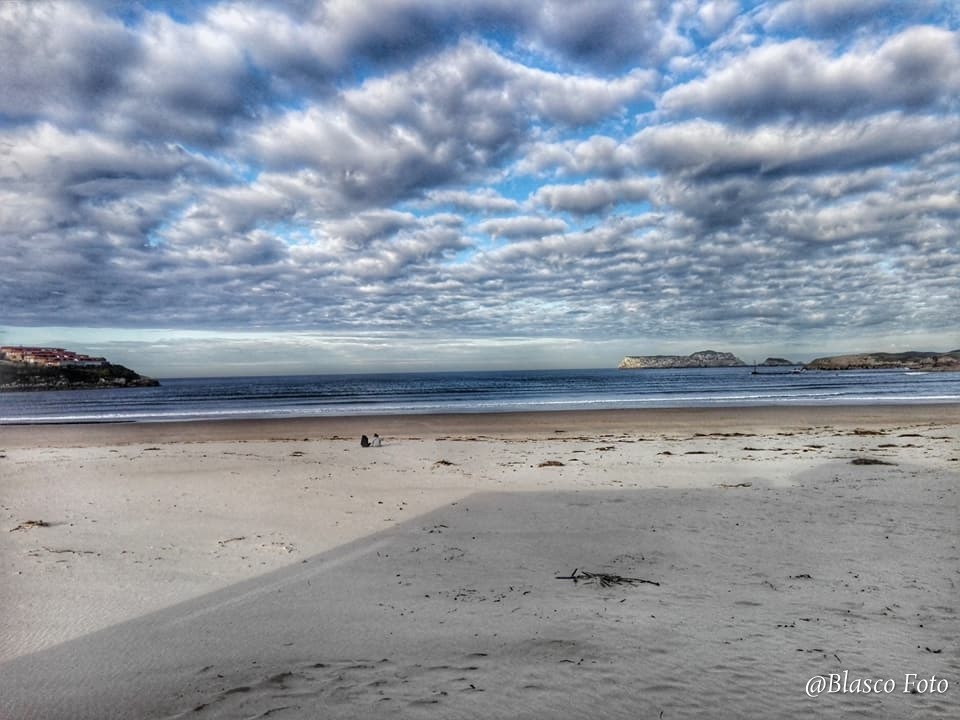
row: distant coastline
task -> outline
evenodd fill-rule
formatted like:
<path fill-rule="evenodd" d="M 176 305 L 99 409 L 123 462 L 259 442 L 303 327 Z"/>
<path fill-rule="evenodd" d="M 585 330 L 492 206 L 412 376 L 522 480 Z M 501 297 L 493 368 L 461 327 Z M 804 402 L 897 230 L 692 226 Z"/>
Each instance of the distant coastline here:
<path fill-rule="evenodd" d="M 853 370 L 876 369 L 899 369 L 934 372 L 960 371 L 960 349 L 942 353 L 917 351 L 910 351 L 899 353 L 887 353 L 883 352 L 832 356 L 815 359 L 804 366 L 809 370 Z"/>
<path fill-rule="evenodd" d="M 756 367 L 778 367 L 801 366 L 806 370 L 823 370 L 830 371 L 875 369 L 879 370 L 898 369 L 932 372 L 960 371 L 960 349 L 945 352 L 908 351 L 900 353 L 875 352 L 837 355 L 817 358 L 805 364 L 793 362 L 783 358 L 769 357 Z M 686 356 L 676 355 L 646 355 L 626 356 L 619 362 L 618 369 L 672 369 L 742 367 L 747 365 L 733 353 L 704 350 Z"/>

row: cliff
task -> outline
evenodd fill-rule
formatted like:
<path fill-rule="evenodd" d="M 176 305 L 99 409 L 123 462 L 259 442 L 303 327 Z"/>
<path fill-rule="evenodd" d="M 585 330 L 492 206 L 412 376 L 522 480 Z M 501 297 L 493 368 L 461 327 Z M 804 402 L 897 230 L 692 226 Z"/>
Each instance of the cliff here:
<path fill-rule="evenodd" d="M 618 364 L 618 369 L 648 369 L 681 368 L 732 367 L 746 366 L 744 362 L 731 353 L 706 350 L 686 356 L 666 355 L 644 356 L 627 356 Z"/>
<path fill-rule="evenodd" d="M 116 387 L 139 387 L 160 385 L 157 380 L 142 376 L 121 365 L 106 364 L 100 367 L 45 367 L 16 362 L 0 361 L 0 392 L 47 390 L 63 390 Z"/>
<path fill-rule="evenodd" d="M 960 349 L 943 353 L 912 351 L 900 353 L 868 353 L 833 356 L 815 359 L 806 365 L 806 369 L 817 370 L 884 369 L 910 369 L 926 371 L 960 371 Z"/>

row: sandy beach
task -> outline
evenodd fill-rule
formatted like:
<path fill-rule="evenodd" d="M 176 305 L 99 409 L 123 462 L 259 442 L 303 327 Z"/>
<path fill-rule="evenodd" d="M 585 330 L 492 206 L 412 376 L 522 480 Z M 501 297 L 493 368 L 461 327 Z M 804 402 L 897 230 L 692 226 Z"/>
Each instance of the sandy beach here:
<path fill-rule="evenodd" d="M 960 406 L 924 405 L 533 413 L 140 424 L 0 426 L 0 719 L 173 718 L 431 718 L 960 717 Z M 362 449 L 359 436 L 382 434 L 383 447 Z"/>

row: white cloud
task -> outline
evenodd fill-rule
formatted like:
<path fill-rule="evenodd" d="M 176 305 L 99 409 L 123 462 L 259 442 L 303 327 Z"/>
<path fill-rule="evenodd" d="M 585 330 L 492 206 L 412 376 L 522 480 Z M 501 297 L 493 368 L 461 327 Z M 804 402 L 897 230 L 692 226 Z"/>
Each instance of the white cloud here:
<path fill-rule="evenodd" d="M 447 183 L 464 181 L 508 158 L 530 132 L 534 119 L 564 123 L 592 122 L 612 113 L 646 90 L 646 73 L 633 73 L 613 80 L 558 74 L 528 68 L 505 59 L 480 44 L 465 43 L 438 57 L 418 64 L 409 71 L 367 81 L 330 102 L 288 112 L 254 130 L 247 143 L 258 158 L 276 169 L 303 167 L 315 168 L 342 198 L 345 206 L 376 204 L 409 197 Z"/>
<path fill-rule="evenodd" d="M 705 33 L 709 36 L 715 36 L 721 33 L 736 16 L 740 9 L 739 2 L 735 0 L 709 0 L 698 9 L 697 16 Z"/>
<path fill-rule="evenodd" d="M 517 166 L 517 172 L 525 174 L 538 174 L 554 169 L 568 175 L 587 175 L 591 174 L 618 175 L 636 166 L 638 159 L 635 148 L 624 142 L 607 136 L 595 135 L 585 140 L 573 140 L 562 142 L 538 142 L 531 145 Z"/>
<path fill-rule="evenodd" d="M 884 16 L 887 12 L 898 9 L 898 0 L 786 0 L 761 10 L 767 28 L 773 30 L 811 30 L 818 33 L 849 31 L 858 25 Z M 925 4 L 922 0 L 916 4 Z"/>
<path fill-rule="evenodd" d="M 908 116 L 895 112 L 860 121 L 846 121 L 828 125 L 799 126 L 792 124 L 767 125 L 751 129 L 742 129 L 704 120 L 697 120 L 648 128 L 638 133 L 635 139 L 644 164 L 663 171 L 689 173 L 696 176 L 712 176 L 741 173 L 762 174 L 803 173 L 879 165 L 912 160 L 923 153 L 932 151 L 960 138 L 960 127 L 944 122 L 937 116 Z"/>
<path fill-rule="evenodd" d="M 660 105 L 668 113 L 696 113 L 717 114 L 737 119 L 751 119 L 789 115 L 793 118 L 862 115 L 894 108 L 915 108 L 955 102 L 960 89 L 960 34 L 935 27 L 913 27 L 887 40 L 877 47 L 858 47 L 839 57 L 834 57 L 818 43 L 803 39 L 762 46 L 710 72 L 705 78 L 674 87 L 664 94 Z"/>
<path fill-rule="evenodd" d="M 505 238 L 510 239 L 528 237 L 540 237 L 551 234 L 564 232 L 568 226 L 562 219 L 533 216 L 515 216 L 506 218 L 498 218 L 480 223 L 476 228 L 481 232 L 497 238 Z"/>
<path fill-rule="evenodd" d="M 416 204 L 423 206 L 438 206 L 451 205 L 463 210 L 472 210 L 486 212 L 499 212 L 516 210 L 520 209 L 520 203 L 514 199 L 505 197 L 491 188 L 481 188 L 471 190 L 431 190 L 425 193 L 424 199 Z"/>
<path fill-rule="evenodd" d="M 677 28 L 688 4 L 659 0 L 550 0 L 538 4 L 540 9 L 533 35 L 541 46 L 579 60 L 615 67 L 625 64 L 646 64 L 688 51 L 692 45 L 689 39 L 683 36 Z"/>
<path fill-rule="evenodd" d="M 610 209 L 620 203 L 642 202 L 650 200 L 656 183 L 646 178 L 632 178 L 616 180 L 590 180 L 583 184 L 569 185 L 548 185 L 540 187 L 532 197 L 532 202 L 555 211 L 583 214 L 596 213 Z"/>
<path fill-rule="evenodd" d="M 0 6 L 0 94 L 0 113 L 10 118 L 28 119 L 38 117 L 51 121 L 69 123 L 85 121 L 103 106 L 105 97 L 109 97 L 121 82 L 125 66 L 136 59 L 136 40 L 119 21 L 103 17 L 82 4 L 61 2 L 2 2 Z"/>

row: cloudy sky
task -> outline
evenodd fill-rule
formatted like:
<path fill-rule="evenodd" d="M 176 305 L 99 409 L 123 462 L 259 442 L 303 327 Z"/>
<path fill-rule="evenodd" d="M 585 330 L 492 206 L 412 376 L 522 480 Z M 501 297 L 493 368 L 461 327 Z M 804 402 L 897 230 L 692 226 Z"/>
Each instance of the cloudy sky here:
<path fill-rule="evenodd" d="M 65 344 L 158 375 L 535 367 L 608 367 L 625 355 L 731 349 L 749 362 L 773 354 L 796 358 L 853 350 L 952 349 L 960 344 L 960 11 L 953 0 L 678 0 L 337 0 L 185 2 L 0 2 L 0 343 Z"/>

